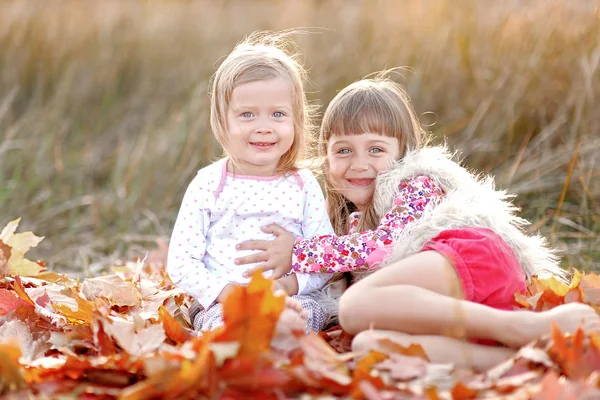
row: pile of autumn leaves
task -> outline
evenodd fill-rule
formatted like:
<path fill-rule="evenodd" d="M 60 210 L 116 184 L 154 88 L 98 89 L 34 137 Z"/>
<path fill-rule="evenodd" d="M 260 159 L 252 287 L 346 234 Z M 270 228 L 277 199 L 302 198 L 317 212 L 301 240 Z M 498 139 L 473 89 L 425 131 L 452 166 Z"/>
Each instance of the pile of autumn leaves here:
<path fill-rule="evenodd" d="M 8 224 L 0 235 L 0 270 L 4 276 L 0 283 L 0 393 L 9 398 L 39 397 L 52 398 L 67 394 L 71 397 L 139 399 L 156 398 L 254 398 L 269 399 L 292 398 L 307 394 L 346 398 L 386 399 L 391 398 L 464 399 L 501 396 L 523 399 L 559 399 L 600 398 L 600 336 L 580 332 L 568 337 L 557 331 L 521 349 L 516 356 L 486 373 L 457 369 L 451 365 L 430 363 L 420 346 L 403 347 L 390 342 L 381 342 L 390 353 L 352 354 L 349 350 L 350 338 L 340 330 L 314 335 L 297 335 L 293 350 L 271 350 L 270 343 L 275 325 L 284 305 L 284 298 L 273 296 L 269 280 L 256 275 L 248 287 L 233 292 L 224 305 L 225 328 L 199 335 L 191 330 L 187 311 L 190 299 L 169 281 L 161 262 L 150 259 L 112 268 L 112 274 L 80 281 L 46 270 L 43 265 L 24 258 L 25 253 L 42 239 L 29 232 L 16 234 L 17 220 Z M 524 308 L 544 310 L 573 300 L 600 306 L 600 276 L 576 273 L 570 286 L 554 280 L 533 280 L 528 295 L 516 299 Z"/>

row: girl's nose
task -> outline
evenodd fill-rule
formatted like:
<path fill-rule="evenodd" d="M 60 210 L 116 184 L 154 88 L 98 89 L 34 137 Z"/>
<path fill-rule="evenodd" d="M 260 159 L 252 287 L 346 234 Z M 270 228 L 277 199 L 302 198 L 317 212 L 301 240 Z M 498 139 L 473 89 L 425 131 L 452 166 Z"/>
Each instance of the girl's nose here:
<path fill-rule="evenodd" d="M 350 166 L 351 170 L 358 172 L 362 172 L 367 171 L 369 167 L 367 163 L 358 161 L 354 161 Z"/>
<path fill-rule="evenodd" d="M 266 126 L 262 126 L 255 129 L 255 132 L 261 134 L 270 134 L 272 133 L 272 129 L 270 127 Z"/>

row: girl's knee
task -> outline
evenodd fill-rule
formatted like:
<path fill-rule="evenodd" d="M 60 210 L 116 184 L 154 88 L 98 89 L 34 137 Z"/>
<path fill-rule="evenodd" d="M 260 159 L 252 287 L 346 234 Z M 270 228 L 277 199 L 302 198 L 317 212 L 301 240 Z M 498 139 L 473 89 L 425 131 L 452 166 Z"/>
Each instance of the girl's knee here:
<path fill-rule="evenodd" d="M 351 334 L 355 334 L 367 328 L 363 322 L 366 310 L 363 310 L 363 306 L 365 299 L 360 296 L 353 286 L 352 286 L 342 295 L 339 301 L 339 320 L 340 324 L 345 331 Z"/>

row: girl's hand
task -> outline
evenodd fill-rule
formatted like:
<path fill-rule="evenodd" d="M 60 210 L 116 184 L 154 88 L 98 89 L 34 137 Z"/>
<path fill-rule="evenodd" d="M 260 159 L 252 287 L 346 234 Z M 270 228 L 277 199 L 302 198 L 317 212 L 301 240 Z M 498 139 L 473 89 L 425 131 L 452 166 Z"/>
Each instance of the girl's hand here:
<path fill-rule="evenodd" d="M 295 242 L 295 238 L 293 234 L 275 224 L 271 224 L 261 228 L 263 232 L 275 235 L 277 239 L 271 240 L 254 240 L 246 241 L 236 245 L 236 250 L 263 250 L 260 252 L 235 259 L 235 265 L 241 265 L 263 261 L 263 263 L 254 268 L 247 271 L 242 276 L 249 277 L 256 271 L 263 271 L 274 270 L 271 279 L 278 279 L 285 274 L 291 271 L 293 246 Z"/>

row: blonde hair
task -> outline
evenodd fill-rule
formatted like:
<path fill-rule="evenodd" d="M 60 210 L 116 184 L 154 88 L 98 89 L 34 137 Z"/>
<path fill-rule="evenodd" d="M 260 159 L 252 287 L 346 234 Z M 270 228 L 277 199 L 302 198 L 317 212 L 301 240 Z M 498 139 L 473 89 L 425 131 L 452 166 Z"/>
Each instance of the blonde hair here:
<path fill-rule="evenodd" d="M 398 138 L 400 159 L 404 156 L 408 150 L 417 149 L 424 145 L 428 135 L 422 128 L 407 94 L 401 86 L 388 78 L 384 77 L 385 72 L 372 79 L 364 79 L 353 83 L 341 90 L 330 103 L 325 112 L 319 134 L 318 149 L 318 154 L 323 161 L 323 172 L 325 176 L 325 188 L 327 195 L 326 201 L 328 214 L 337 235 L 344 235 L 348 233 L 348 223 L 349 215 L 356 208 L 340 192 L 335 189 L 327 177 L 329 166 L 327 160 L 327 146 L 332 135 L 356 135 L 366 133 L 375 133 L 389 137 Z M 381 216 L 377 216 L 371 202 L 362 213 L 358 225 L 360 231 L 375 229 Z"/>
<path fill-rule="evenodd" d="M 311 136 L 312 126 L 312 112 L 305 95 L 304 87 L 307 77 L 306 71 L 298 60 L 299 54 L 295 51 L 296 45 L 287 36 L 294 31 L 287 31 L 278 33 L 262 32 L 255 32 L 236 45 L 232 51 L 218 68 L 213 77 L 210 96 L 210 123 L 214 136 L 227 154 L 228 137 L 227 116 L 233 90 L 238 86 L 245 83 L 280 78 L 289 81 L 293 96 L 293 108 L 294 140 L 289 150 L 281 157 L 277 166 L 277 173 L 284 173 L 297 170 L 297 162 L 303 158 L 307 141 Z"/>

